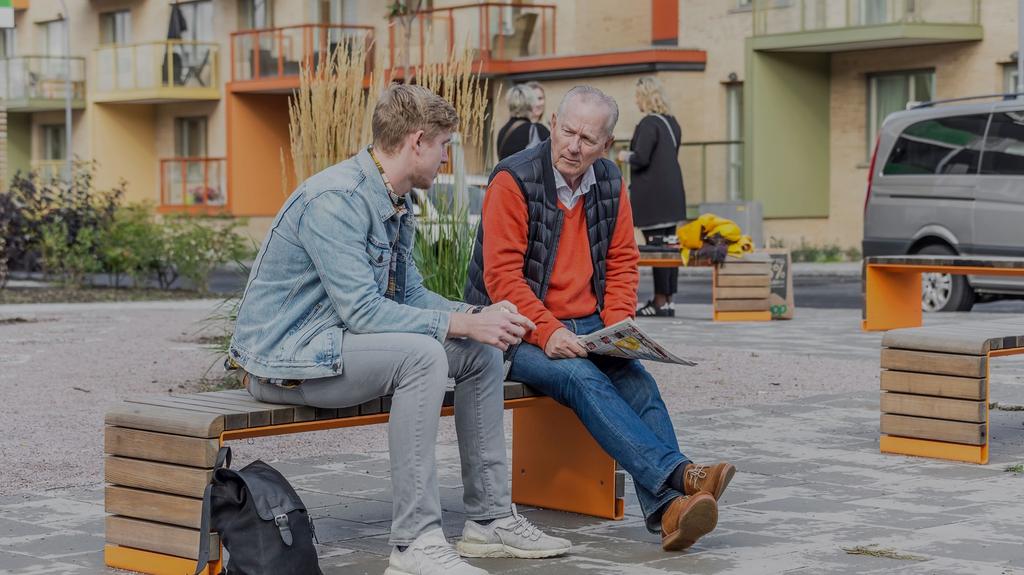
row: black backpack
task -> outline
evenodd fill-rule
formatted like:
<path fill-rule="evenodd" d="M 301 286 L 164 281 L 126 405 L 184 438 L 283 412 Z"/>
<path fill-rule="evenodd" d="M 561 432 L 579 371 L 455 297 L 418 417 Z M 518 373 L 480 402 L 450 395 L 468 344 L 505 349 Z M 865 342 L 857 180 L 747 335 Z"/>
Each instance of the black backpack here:
<path fill-rule="evenodd" d="M 259 459 L 237 471 L 230 469 L 231 453 L 229 447 L 222 447 L 217 455 L 212 482 L 204 491 L 200 536 L 200 546 L 196 575 L 205 568 L 209 560 L 209 535 L 211 528 L 220 534 L 221 541 L 229 556 L 227 566 L 222 573 L 228 575 L 322 575 L 313 541 L 315 536 L 312 520 L 308 515 L 303 503 L 286 479 L 276 470 Z"/>

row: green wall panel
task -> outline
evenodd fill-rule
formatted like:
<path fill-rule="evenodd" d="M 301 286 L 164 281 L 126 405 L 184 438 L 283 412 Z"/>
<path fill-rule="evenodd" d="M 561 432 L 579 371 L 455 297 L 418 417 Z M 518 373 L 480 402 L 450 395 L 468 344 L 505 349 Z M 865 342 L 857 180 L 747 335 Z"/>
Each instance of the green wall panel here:
<path fill-rule="evenodd" d="M 7 161 L 8 177 L 12 177 L 17 171 L 28 172 L 31 165 L 31 115 L 22 113 L 8 113 L 7 120 L 8 124 Z"/>
<path fill-rule="evenodd" d="M 749 38 L 747 44 L 747 67 L 744 104 L 746 198 L 762 202 L 765 217 L 780 218 L 825 217 L 829 214 L 830 135 L 830 55 L 821 53 L 797 53 L 759 52 L 752 49 Z"/>

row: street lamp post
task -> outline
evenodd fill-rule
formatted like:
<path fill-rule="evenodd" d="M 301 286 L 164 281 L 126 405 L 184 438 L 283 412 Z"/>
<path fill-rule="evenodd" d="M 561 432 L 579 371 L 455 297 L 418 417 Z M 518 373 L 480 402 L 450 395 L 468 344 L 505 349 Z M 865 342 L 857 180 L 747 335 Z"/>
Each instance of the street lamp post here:
<path fill-rule="evenodd" d="M 72 165 L 72 94 L 71 71 L 70 40 L 70 19 L 65 0 L 60 0 L 61 6 L 63 11 L 64 29 L 65 87 L 65 133 L 66 179 L 69 186 L 73 180 Z"/>

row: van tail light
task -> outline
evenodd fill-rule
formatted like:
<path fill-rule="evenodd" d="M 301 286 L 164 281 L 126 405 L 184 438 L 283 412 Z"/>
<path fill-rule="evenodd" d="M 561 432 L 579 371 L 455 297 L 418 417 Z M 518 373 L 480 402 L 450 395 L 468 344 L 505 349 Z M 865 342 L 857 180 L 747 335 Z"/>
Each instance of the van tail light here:
<path fill-rule="evenodd" d="M 867 181 L 867 188 L 864 205 L 864 212 L 866 216 L 868 204 L 870 198 L 873 179 L 875 172 L 876 162 L 880 138 L 880 136 L 876 139 L 870 163 Z"/>

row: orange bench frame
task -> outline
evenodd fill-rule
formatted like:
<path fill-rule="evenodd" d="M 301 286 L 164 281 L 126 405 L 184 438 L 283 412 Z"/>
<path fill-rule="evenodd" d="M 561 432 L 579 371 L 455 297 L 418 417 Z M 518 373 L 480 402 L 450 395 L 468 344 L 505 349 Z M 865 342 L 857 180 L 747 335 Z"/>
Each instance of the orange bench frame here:
<path fill-rule="evenodd" d="M 999 268 L 983 266 L 962 266 L 891 263 L 865 263 L 863 276 L 864 302 L 862 312 L 862 331 L 881 331 L 899 328 L 921 326 L 923 313 L 921 307 L 922 288 L 921 273 L 945 273 L 965 275 L 1024 276 L 1024 268 Z"/>

